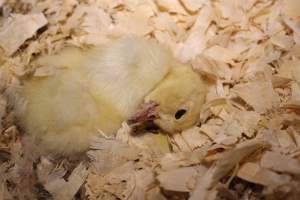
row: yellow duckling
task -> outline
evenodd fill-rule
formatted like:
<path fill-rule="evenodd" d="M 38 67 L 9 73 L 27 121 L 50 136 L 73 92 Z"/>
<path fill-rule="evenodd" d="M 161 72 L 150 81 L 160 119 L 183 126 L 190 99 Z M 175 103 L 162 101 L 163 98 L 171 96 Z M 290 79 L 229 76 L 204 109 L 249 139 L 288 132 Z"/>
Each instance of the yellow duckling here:
<path fill-rule="evenodd" d="M 97 135 L 101 132 L 109 136 L 114 134 L 120 127 L 122 122 L 132 118 L 143 103 L 155 102 L 156 118 L 154 122 L 160 127 L 170 133 L 182 130 L 195 124 L 198 120 L 201 107 L 204 102 L 207 87 L 201 78 L 189 65 L 180 63 L 173 58 L 170 52 L 153 41 L 139 38 L 123 38 L 103 45 L 85 50 L 74 47 L 67 47 L 57 54 L 43 57 L 36 61 L 40 66 L 52 66 L 57 68 L 57 72 L 54 76 L 42 77 L 33 77 L 25 81 L 21 96 L 26 102 L 26 106 L 16 105 L 17 116 L 23 129 L 37 140 L 43 148 L 50 152 L 67 155 L 88 150 L 89 142 L 91 136 Z"/>

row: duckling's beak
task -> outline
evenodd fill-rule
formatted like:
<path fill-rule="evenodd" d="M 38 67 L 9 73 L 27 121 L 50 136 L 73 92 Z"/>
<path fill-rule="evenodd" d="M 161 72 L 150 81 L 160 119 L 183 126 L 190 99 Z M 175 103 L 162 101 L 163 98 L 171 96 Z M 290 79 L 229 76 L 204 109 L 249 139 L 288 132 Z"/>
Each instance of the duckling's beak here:
<path fill-rule="evenodd" d="M 158 118 L 158 113 L 157 108 L 158 104 L 154 102 L 149 102 L 147 103 L 143 103 L 134 115 L 128 120 L 127 121 L 128 125 L 132 128 L 133 133 L 135 134 L 141 130 L 145 130 L 152 131 L 159 129 L 158 128 L 154 123 L 153 121 Z"/>

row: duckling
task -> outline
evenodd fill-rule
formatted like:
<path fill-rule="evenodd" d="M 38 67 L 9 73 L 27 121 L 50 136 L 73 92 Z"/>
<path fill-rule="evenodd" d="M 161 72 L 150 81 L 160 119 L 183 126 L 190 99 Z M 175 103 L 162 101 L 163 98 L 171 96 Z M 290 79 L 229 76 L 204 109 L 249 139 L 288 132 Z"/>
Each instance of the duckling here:
<path fill-rule="evenodd" d="M 25 80 L 20 95 L 24 106 L 16 102 L 16 114 L 22 128 L 29 134 L 46 150 L 53 153 L 67 155 L 87 151 L 91 137 L 96 135 L 103 134 L 107 136 L 113 136 L 120 127 L 122 122 L 131 119 L 135 116 L 141 105 L 151 102 L 156 102 L 155 110 L 158 114 L 152 119 L 159 127 L 168 132 L 180 131 L 196 123 L 199 117 L 200 110 L 205 98 L 205 84 L 200 76 L 192 70 L 190 65 L 181 63 L 172 57 L 171 52 L 152 40 L 132 37 L 115 40 L 103 45 L 85 49 L 74 47 L 66 47 L 57 54 L 44 56 L 38 59 L 36 63 L 41 66 L 49 66 L 57 68 L 56 74 L 48 77 L 31 77 Z"/>

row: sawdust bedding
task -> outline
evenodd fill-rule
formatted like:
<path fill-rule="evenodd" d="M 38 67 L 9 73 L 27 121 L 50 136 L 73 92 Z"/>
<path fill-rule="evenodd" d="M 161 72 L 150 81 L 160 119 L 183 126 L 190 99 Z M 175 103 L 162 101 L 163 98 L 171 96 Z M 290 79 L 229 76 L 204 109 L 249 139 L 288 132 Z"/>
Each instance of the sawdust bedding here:
<path fill-rule="evenodd" d="M 102 0 L 0 0 L 0 45 L 1 49 L 0 60 L 1 89 L 0 102 L 1 129 L 0 140 L 0 199 L 145 199 L 149 200 L 182 199 L 200 200 L 213 199 L 300 199 L 300 193 L 300 48 L 300 1 L 294 0 Z M 152 133 L 139 136 L 130 136 L 130 129 L 125 122 L 114 138 L 95 138 L 86 157 L 68 158 L 54 158 L 46 155 L 41 156 L 15 122 L 11 103 L 6 94 L 12 93 L 19 88 L 20 80 L 29 74 L 36 76 L 51 76 L 55 71 L 50 68 L 35 68 L 29 64 L 39 55 L 55 53 L 67 44 L 82 46 L 101 44 L 112 38 L 117 38 L 126 35 L 135 35 L 154 38 L 160 43 L 170 48 L 178 59 L 184 62 L 191 62 L 195 70 L 207 78 L 210 84 L 205 104 L 201 112 L 199 125 L 165 139 Z"/>

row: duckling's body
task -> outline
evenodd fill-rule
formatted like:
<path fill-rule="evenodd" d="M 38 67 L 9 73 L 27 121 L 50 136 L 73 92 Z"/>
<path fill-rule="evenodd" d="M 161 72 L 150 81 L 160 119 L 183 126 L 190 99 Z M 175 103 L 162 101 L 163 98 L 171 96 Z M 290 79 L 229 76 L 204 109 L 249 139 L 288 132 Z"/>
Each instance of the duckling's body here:
<path fill-rule="evenodd" d="M 125 38 L 97 47 L 86 50 L 73 47 L 66 48 L 56 55 L 42 57 L 36 62 L 43 66 L 53 66 L 57 68 L 57 74 L 47 77 L 34 77 L 25 81 L 22 96 L 26 102 L 26 108 L 17 114 L 21 124 L 25 131 L 35 137 L 40 144 L 49 151 L 62 154 L 70 154 L 84 151 L 88 148 L 90 137 L 101 132 L 109 136 L 114 134 L 120 127 L 122 122 L 133 116 L 137 109 L 143 102 L 148 94 L 148 101 L 155 101 L 158 95 L 150 95 L 163 85 L 164 80 L 171 75 L 173 70 L 186 67 L 198 81 L 187 81 L 195 84 L 192 89 L 188 89 L 187 96 L 191 95 L 201 79 L 189 66 L 184 66 L 173 59 L 169 51 L 161 47 L 153 41 L 136 38 Z M 178 106 L 189 97 L 181 98 L 179 103 L 168 102 L 172 105 Z M 169 101 L 173 101 L 176 97 L 172 91 Z M 168 92 L 160 88 L 159 92 L 166 96 Z M 160 100 L 158 103 L 167 104 Z M 183 83 L 183 87 L 190 87 Z M 197 104 L 203 105 L 197 100 Z M 195 113 L 199 114 L 200 110 Z"/>

